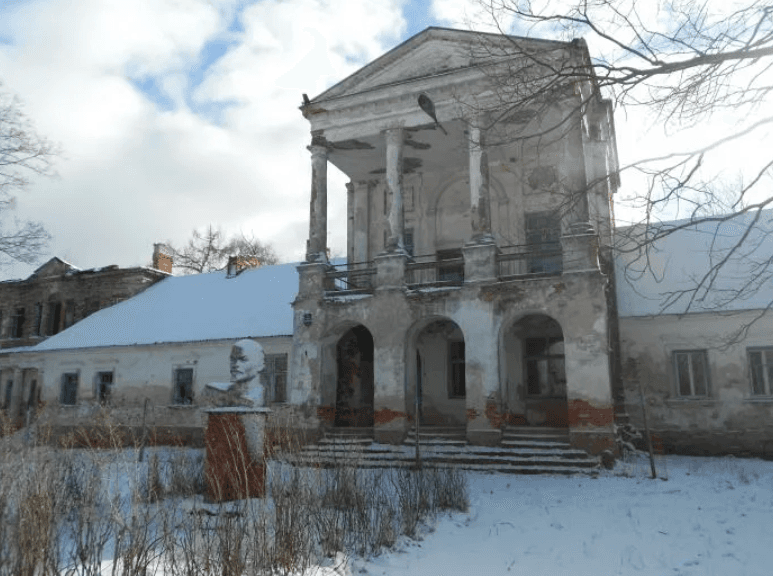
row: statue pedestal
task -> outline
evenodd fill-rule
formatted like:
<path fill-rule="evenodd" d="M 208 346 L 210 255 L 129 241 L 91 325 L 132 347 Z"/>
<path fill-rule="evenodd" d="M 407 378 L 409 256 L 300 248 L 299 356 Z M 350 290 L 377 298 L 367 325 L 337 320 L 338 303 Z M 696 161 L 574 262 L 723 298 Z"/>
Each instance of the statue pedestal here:
<path fill-rule="evenodd" d="M 217 502 L 265 496 L 266 440 L 265 432 L 267 417 L 271 410 L 264 407 L 235 407 L 207 408 L 207 424 L 205 434 L 206 455 L 205 468 L 205 478 L 209 500 Z"/>

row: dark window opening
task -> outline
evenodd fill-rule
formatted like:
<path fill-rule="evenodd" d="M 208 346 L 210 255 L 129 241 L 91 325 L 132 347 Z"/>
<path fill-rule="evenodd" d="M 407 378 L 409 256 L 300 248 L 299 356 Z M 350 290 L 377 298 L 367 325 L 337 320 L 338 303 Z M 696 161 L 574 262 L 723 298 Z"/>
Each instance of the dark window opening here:
<path fill-rule="evenodd" d="M 68 328 L 75 323 L 75 305 L 74 301 L 68 300 L 65 305 L 64 322 L 64 329 Z"/>
<path fill-rule="evenodd" d="M 77 399 L 78 377 L 78 373 L 65 373 L 62 377 L 62 386 L 60 400 L 61 405 L 75 405 Z"/>
<path fill-rule="evenodd" d="M 190 405 L 193 401 L 193 368 L 180 368 L 175 370 L 174 375 L 174 389 L 173 400 L 174 404 Z"/>
<path fill-rule="evenodd" d="M 97 372 L 97 398 L 100 404 L 107 404 L 109 403 L 112 390 L 113 380 L 113 372 Z"/>
<path fill-rule="evenodd" d="M 680 396 L 684 397 L 707 396 L 708 392 L 708 367 L 706 351 L 702 350 L 694 351 L 680 351 L 674 352 L 674 359 L 677 381 L 677 391 Z"/>
<path fill-rule="evenodd" d="M 287 354 L 278 354 L 274 355 L 265 355 L 265 367 L 264 371 L 261 375 L 266 393 L 272 402 L 277 403 L 282 403 L 286 402 L 287 368 Z"/>
<path fill-rule="evenodd" d="M 13 380 L 9 379 L 6 383 L 5 392 L 4 397 L 3 408 L 8 409 L 10 406 L 12 398 L 13 384 Z"/>
<path fill-rule="evenodd" d="M 35 303 L 35 314 L 32 335 L 35 336 L 40 336 L 41 334 L 42 325 L 43 305 L 40 303 Z"/>
<path fill-rule="evenodd" d="M 11 338 L 22 338 L 24 329 L 25 317 L 25 310 L 23 307 L 15 308 L 15 312 L 12 318 L 11 331 Z"/>
<path fill-rule="evenodd" d="M 751 371 L 752 394 L 769 396 L 773 394 L 773 348 L 761 348 L 748 351 Z"/>
<path fill-rule="evenodd" d="M 414 232 L 413 228 L 407 228 L 404 232 L 404 247 L 406 252 L 410 257 L 414 256 Z"/>
<path fill-rule="evenodd" d="M 438 268 L 438 281 L 442 282 L 457 283 L 463 282 L 464 278 L 464 267 L 462 249 L 450 249 L 448 250 L 441 250 L 437 252 Z"/>
<path fill-rule="evenodd" d="M 562 397 L 566 395 L 566 382 L 563 337 L 547 337 L 545 338 L 528 338 L 524 340 L 524 359 L 526 374 L 527 394 L 531 396 L 552 397 Z"/>
<path fill-rule="evenodd" d="M 48 329 L 47 331 L 49 335 L 54 335 L 58 333 L 60 329 L 62 306 L 61 302 L 50 302 L 48 306 Z"/>
<path fill-rule="evenodd" d="M 463 341 L 451 341 L 449 344 L 449 398 L 464 398 L 466 395 L 465 370 L 465 346 Z"/>

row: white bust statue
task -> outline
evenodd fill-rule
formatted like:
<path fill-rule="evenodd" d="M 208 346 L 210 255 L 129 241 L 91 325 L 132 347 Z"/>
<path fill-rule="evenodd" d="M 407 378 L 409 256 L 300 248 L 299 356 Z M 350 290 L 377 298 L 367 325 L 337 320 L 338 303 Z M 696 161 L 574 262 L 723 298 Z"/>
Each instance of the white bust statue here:
<path fill-rule="evenodd" d="M 238 341 L 233 345 L 230 356 L 230 375 L 234 390 L 239 396 L 253 406 L 259 407 L 265 405 L 263 385 L 258 375 L 265 369 L 265 355 L 261 345 L 250 339 L 243 339 Z"/>

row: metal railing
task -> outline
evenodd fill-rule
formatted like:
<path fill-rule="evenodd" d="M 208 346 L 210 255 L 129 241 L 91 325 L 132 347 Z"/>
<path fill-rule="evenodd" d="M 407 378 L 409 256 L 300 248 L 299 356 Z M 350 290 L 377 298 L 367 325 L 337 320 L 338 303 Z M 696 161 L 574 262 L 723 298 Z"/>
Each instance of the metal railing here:
<path fill-rule="evenodd" d="M 424 255 L 412 257 L 406 264 L 405 281 L 408 288 L 427 287 L 460 286 L 464 283 L 464 261 L 463 257 L 445 258 L 438 258 L 437 254 Z"/>
<path fill-rule="evenodd" d="M 499 247 L 499 251 L 497 255 L 497 275 L 499 279 L 506 279 L 520 277 L 561 275 L 563 268 L 563 258 L 560 244 L 551 243 L 542 245 L 515 245 Z"/>
<path fill-rule="evenodd" d="M 335 292 L 356 293 L 369 293 L 373 291 L 375 284 L 376 269 L 372 261 L 367 262 L 349 263 L 330 265 L 325 274 L 325 281 L 326 290 Z"/>

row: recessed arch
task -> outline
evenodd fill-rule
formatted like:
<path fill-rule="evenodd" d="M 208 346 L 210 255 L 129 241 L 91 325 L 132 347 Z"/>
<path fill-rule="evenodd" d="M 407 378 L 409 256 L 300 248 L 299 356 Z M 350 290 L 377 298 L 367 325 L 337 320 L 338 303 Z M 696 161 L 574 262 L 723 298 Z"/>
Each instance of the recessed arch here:
<path fill-rule="evenodd" d="M 334 424 L 338 427 L 373 427 L 374 403 L 374 344 L 371 332 L 363 324 L 358 324 L 345 331 L 335 344 L 336 385 L 335 392 L 335 415 Z"/>
<path fill-rule="evenodd" d="M 418 417 L 422 426 L 463 426 L 466 421 L 465 340 L 461 327 L 454 321 L 444 316 L 435 316 L 417 321 L 408 331 L 406 341 L 406 395 L 407 411 L 414 419 Z"/>
<path fill-rule="evenodd" d="M 518 424 L 558 427 L 568 427 L 567 382 L 565 366 L 564 337 L 562 328 L 558 321 L 544 313 L 529 313 L 520 315 L 503 325 L 500 341 L 500 357 L 502 361 L 502 396 L 511 421 Z"/>

